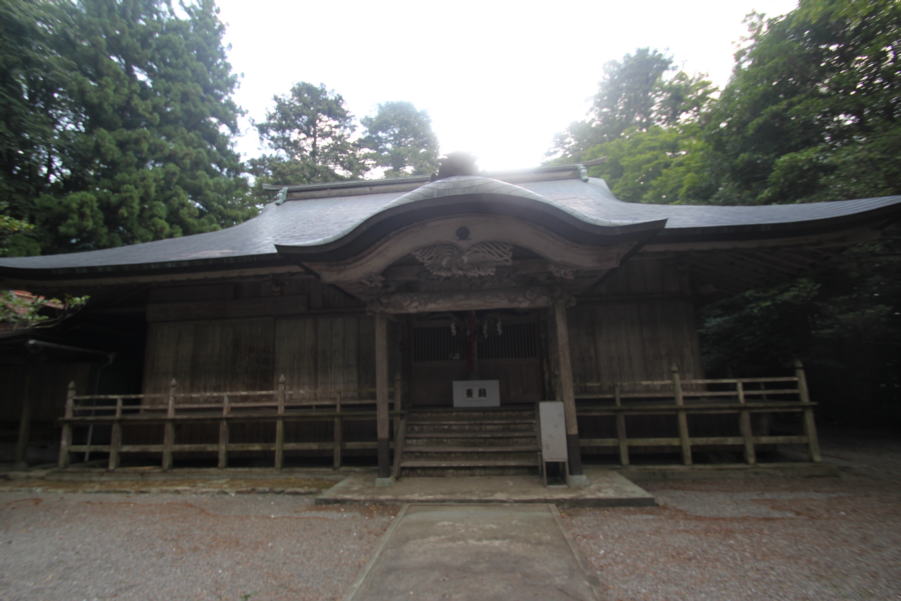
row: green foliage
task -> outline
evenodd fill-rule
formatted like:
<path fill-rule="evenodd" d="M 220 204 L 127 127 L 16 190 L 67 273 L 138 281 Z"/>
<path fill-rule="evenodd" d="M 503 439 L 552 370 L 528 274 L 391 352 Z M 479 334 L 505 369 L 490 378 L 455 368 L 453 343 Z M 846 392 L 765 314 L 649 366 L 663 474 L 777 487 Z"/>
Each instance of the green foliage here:
<path fill-rule="evenodd" d="M 354 140 L 355 126 L 352 115 L 345 109 L 342 95 L 329 90 L 322 83 L 318 86 L 304 82 L 296 83 L 286 96 L 274 96 L 274 108 L 267 114 L 265 122 L 255 124 L 259 134 L 274 152 L 250 161 L 250 171 L 257 177 L 257 188 L 261 183 L 292 184 L 325 182 L 358 177 L 364 172 L 364 164 L 358 144 Z"/>
<path fill-rule="evenodd" d="M 772 374 L 774 370 L 789 364 L 795 358 L 802 356 L 810 341 L 810 328 L 809 319 L 821 288 L 820 284 L 808 278 L 798 280 L 763 290 L 751 290 L 725 299 L 706 307 L 700 332 L 706 371 L 715 374 L 727 374 L 735 368 L 743 375 L 760 374 Z"/>
<path fill-rule="evenodd" d="M 230 98 L 236 83 L 221 43 L 223 29 L 212 0 L 198 0 L 175 9 L 165 0 L 80 0 L 76 2 L 10 2 L 0 8 L 3 37 L 0 55 L 2 65 L 0 113 L 4 115 L 0 133 L 0 189 L 10 201 L 10 216 L 36 224 L 34 241 L 11 240 L 10 253 L 33 252 L 35 242 L 44 253 L 108 247 L 203 231 L 237 223 L 253 214 L 238 157 L 230 146 L 239 110 Z"/>
<path fill-rule="evenodd" d="M 689 123 L 673 127 L 650 126 L 646 131 L 628 130 L 619 138 L 596 146 L 588 150 L 583 157 L 587 159 L 603 157 L 604 162 L 590 168 L 590 175 L 604 178 L 618 198 L 635 202 L 664 203 L 692 201 L 709 198 L 715 190 L 713 175 L 707 165 L 707 147 L 699 136 L 697 123 Z"/>
<path fill-rule="evenodd" d="M 362 124 L 367 130 L 362 144 L 368 150 L 367 157 L 375 167 L 387 168 L 384 174 L 387 177 L 399 177 L 407 175 L 431 175 L 438 169 L 438 140 L 432 130 L 429 115 L 424 111 L 419 111 L 410 102 L 387 102 L 379 105 L 376 116 L 362 118 Z"/>
<path fill-rule="evenodd" d="M 54 298 L 47 298 L 8 290 L 0 292 L 0 323 L 8 325 L 15 329 L 42 327 L 50 327 L 62 321 L 85 306 L 89 300 L 88 296 L 71 297 L 67 296 L 62 299 Z"/>
<path fill-rule="evenodd" d="M 11 235 L 22 232 L 29 232 L 35 229 L 33 225 L 19 219 L 7 215 L 8 205 L 5 201 L 0 200 L 0 256 L 5 256 L 7 253 L 7 240 Z"/>
<path fill-rule="evenodd" d="M 872 415 L 901 417 L 901 231 L 896 227 L 880 240 L 858 244 L 805 278 L 768 289 L 752 290 L 707 306 L 702 311 L 701 346 L 709 376 L 768 374 L 777 373 L 795 358 L 802 358 L 810 373 L 814 397 L 832 418 L 861 423 L 872 419 Z"/>
<path fill-rule="evenodd" d="M 901 100 L 901 51 L 897 37 L 901 27 L 901 4 L 894 0 L 802 0 L 797 9 L 780 18 L 749 17 L 750 36 L 746 47 L 736 55 L 737 63 L 731 80 L 717 99 L 708 81 L 679 72 L 672 76 L 672 60 L 656 51 L 643 49 L 607 65 L 590 116 L 559 136 L 555 150 L 567 161 L 605 158 L 607 163 L 592 169 L 592 174 L 606 178 L 612 190 L 626 200 L 649 202 L 700 202 L 738 204 L 805 202 L 898 194 L 901 176 Z"/>
<path fill-rule="evenodd" d="M 802 0 L 796 10 L 780 18 L 765 20 L 758 14 L 750 20 L 751 44 L 737 55 L 738 65 L 713 112 L 707 137 L 717 158 L 722 180 L 717 200 L 735 203 L 801 202 L 886 195 L 898 192 L 901 166 L 897 158 L 901 152 L 901 105 L 897 91 L 901 88 L 901 63 L 898 33 L 901 29 L 901 4 L 894 0 Z"/>
<path fill-rule="evenodd" d="M 654 50 L 640 49 L 633 54 L 607 64 L 588 120 L 571 125 L 567 133 L 557 137 L 557 151 L 562 152 L 564 161 L 604 158 L 604 162 L 590 169 L 590 175 L 604 178 L 619 198 L 639 202 L 674 202 L 703 200 L 710 197 L 716 189 L 711 170 L 707 167 L 708 148 L 701 136 L 701 126 L 715 89 L 700 76 L 692 76 L 680 71 L 673 74 L 673 60 Z"/>
<path fill-rule="evenodd" d="M 603 77 L 587 121 L 573 123 L 567 132 L 558 136 L 556 143 L 556 151 L 569 159 L 583 158 L 586 151 L 617 140 L 624 136 L 630 137 L 643 133 L 656 126 L 666 128 L 698 120 L 708 105 L 714 90 L 709 82 L 698 76 L 692 76 L 680 71 L 668 76 L 674 69 L 672 59 L 655 50 L 644 48 L 626 56 L 620 61 L 611 61 L 605 65 Z"/>

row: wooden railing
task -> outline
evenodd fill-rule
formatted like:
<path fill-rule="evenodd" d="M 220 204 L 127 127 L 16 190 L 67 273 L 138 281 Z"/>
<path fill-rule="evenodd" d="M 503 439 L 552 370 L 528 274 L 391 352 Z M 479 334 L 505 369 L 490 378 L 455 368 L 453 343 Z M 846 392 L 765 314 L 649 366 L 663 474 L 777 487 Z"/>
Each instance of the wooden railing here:
<path fill-rule="evenodd" d="M 122 453 L 160 453 L 162 469 L 171 469 L 174 454 L 179 452 L 216 453 L 218 467 L 227 468 L 229 452 L 273 452 L 273 467 L 280 470 L 284 465 L 285 451 L 332 451 L 334 467 L 340 467 L 344 450 L 375 450 L 377 446 L 374 433 L 371 440 L 344 440 L 344 421 L 376 421 L 376 403 L 374 391 L 306 390 L 288 390 L 282 375 L 275 390 L 189 393 L 179 392 L 176 380 L 172 380 L 167 394 L 94 395 L 77 395 L 73 382 L 69 384 L 62 426 L 59 467 L 68 467 L 73 453 L 108 453 L 108 469 L 118 469 Z M 332 439 L 328 441 L 307 441 L 285 440 L 285 423 L 332 423 Z M 218 424 L 217 443 L 179 443 L 176 439 L 176 424 Z M 266 424 L 272 428 L 269 440 L 252 442 L 233 442 L 229 441 L 231 425 L 236 423 L 247 424 Z M 164 426 L 160 443 L 130 443 L 123 439 L 124 426 Z M 109 426 L 109 442 L 97 443 L 88 438 L 84 443 L 73 444 L 73 432 L 76 427 L 85 427 L 91 432 L 96 426 Z M 393 402 L 395 408 L 390 414 L 396 419 L 400 416 L 397 403 Z"/>
<path fill-rule="evenodd" d="M 693 448 L 698 446 L 715 447 L 737 446 L 742 448 L 745 463 L 754 465 L 758 462 L 757 445 L 792 444 L 806 446 L 810 461 L 818 463 L 821 459 L 813 412 L 815 405 L 810 400 L 803 368 L 796 362 L 794 376 L 785 377 L 720 379 L 682 379 L 678 369 L 673 366 L 671 380 L 627 382 L 605 386 L 601 383 L 584 383 L 576 396 L 578 417 L 610 416 L 614 418 L 616 435 L 612 437 L 581 438 L 581 448 L 616 448 L 622 465 L 630 465 L 630 448 L 675 447 L 680 450 L 683 465 L 693 465 Z M 648 415 L 673 416 L 678 435 L 674 437 L 629 437 L 627 417 Z M 739 436 L 692 436 L 689 427 L 689 416 L 712 415 L 736 415 Z M 767 432 L 754 433 L 752 425 L 752 415 L 793 414 L 801 415 L 800 433 L 788 435 L 772 435 Z"/>

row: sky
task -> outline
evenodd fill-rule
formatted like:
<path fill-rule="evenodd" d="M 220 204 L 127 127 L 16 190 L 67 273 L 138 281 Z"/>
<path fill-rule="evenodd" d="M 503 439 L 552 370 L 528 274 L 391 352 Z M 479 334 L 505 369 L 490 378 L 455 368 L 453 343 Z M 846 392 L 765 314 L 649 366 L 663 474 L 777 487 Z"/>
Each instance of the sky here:
<path fill-rule="evenodd" d="M 380 102 L 407 101 L 429 114 L 443 154 L 460 150 L 474 155 L 481 170 L 526 169 L 540 164 L 553 144 L 554 135 L 585 116 L 606 64 L 642 47 L 655 48 L 673 57 L 676 66 L 692 74 L 704 73 L 721 88 L 729 79 L 735 51 L 747 31 L 742 19 L 753 10 L 774 17 L 795 9 L 798 0 L 661 0 L 627 1 L 592 0 L 518 1 L 496 0 L 437 2 L 426 0 L 217 0 L 232 68 L 241 78 L 235 101 L 247 111 L 236 147 L 246 159 L 263 152 L 251 121 L 263 121 L 275 95 L 285 95 L 296 82 L 322 83 L 344 97 L 345 105 L 357 119 L 375 113 Z"/>

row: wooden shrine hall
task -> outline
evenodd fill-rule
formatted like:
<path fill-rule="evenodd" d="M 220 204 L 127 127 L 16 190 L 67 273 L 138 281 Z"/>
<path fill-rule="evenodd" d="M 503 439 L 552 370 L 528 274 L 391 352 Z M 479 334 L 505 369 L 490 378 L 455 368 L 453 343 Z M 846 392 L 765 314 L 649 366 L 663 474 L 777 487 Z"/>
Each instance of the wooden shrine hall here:
<path fill-rule="evenodd" d="M 583 458 L 608 458 L 626 466 L 641 454 L 665 453 L 690 466 L 706 448 L 725 449 L 753 465 L 775 446 L 795 445 L 819 461 L 812 403 L 800 364 L 766 378 L 704 379 L 695 311 L 706 300 L 797 275 L 879 232 L 901 215 L 901 197 L 771 206 L 704 206 L 636 204 L 616 200 L 602 180 L 588 177 L 580 164 L 509 173 L 345 182 L 273 188 L 277 199 L 246 223 L 219 231 L 98 251 L 0 260 L 0 285 L 47 295 L 90 295 L 88 306 L 47 334 L 54 343 L 114 357 L 100 368 L 73 355 L 63 367 L 0 364 L 6 429 L 18 433 L 16 461 L 28 461 L 29 433 L 47 432 L 44 442 L 62 465 L 98 460 L 111 469 L 145 460 L 169 468 L 186 461 L 281 466 L 324 460 L 336 466 L 351 460 L 376 462 L 380 478 L 412 474 L 529 471 L 537 474 L 546 461 L 563 462 L 570 477 L 581 475 Z M 565 449 L 543 457 L 541 404 L 558 409 Z M 57 399 L 25 410 L 36 397 Z"/>

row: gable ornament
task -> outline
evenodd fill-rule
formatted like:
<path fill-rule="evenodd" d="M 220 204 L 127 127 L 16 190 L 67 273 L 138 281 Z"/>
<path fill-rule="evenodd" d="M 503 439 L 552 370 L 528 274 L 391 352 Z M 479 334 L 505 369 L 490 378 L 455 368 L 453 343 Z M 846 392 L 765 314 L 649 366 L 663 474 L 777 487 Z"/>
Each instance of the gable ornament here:
<path fill-rule="evenodd" d="M 454 244 L 447 243 L 424 247 L 418 249 L 412 252 L 413 256 L 433 275 L 440 277 L 470 277 L 493 276 L 498 266 L 507 266 L 512 264 L 513 246 L 509 243 L 497 241 L 483 241 L 463 249 Z"/>

